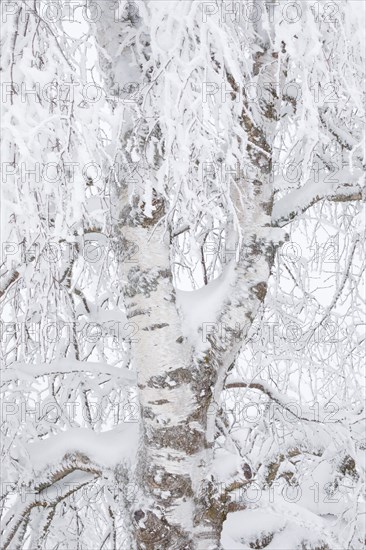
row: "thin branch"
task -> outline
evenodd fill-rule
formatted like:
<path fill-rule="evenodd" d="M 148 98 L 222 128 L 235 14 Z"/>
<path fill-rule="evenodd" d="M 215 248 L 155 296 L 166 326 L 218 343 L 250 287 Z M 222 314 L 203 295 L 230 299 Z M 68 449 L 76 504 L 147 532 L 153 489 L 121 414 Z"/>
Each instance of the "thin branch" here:
<path fill-rule="evenodd" d="M 290 403 L 286 404 L 284 400 L 279 395 L 275 396 L 273 391 L 263 383 L 253 382 L 236 381 L 234 382 L 228 383 L 225 385 L 225 389 L 246 388 L 259 390 L 270 398 L 270 399 L 289 412 L 296 418 L 307 422 L 324 424 L 324 422 L 320 420 L 313 419 L 308 417 L 297 415 L 294 411 L 289 408 Z M 340 423 L 342 420 L 335 420 L 334 423 Z"/>

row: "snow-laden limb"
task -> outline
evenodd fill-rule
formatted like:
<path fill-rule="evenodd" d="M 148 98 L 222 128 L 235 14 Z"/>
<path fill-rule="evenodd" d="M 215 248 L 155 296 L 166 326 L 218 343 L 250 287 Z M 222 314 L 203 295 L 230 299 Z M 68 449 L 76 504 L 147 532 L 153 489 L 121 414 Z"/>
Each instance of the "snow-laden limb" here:
<path fill-rule="evenodd" d="M 16 500 L 9 512 L 4 516 L 2 538 L 4 550 L 10 547 L 14 543 L 20 540 L 30 521 L 30 516 L 33 510 L 42 510 L 44 514 L 44 527 L 48 527 L 54 516 L 58 505 L 63 503 L 67 498 L 81 490 L 100 477 L 101 471 L 84 456 L 77 454 L 68 456 L 52 467 L 40 473 L 36 484 L 29 483 L 19 486 L 7 487 L 2 497 L 6 498 L 9 493 Z M 45 531 L 42 538 L 45 538 Z"/>
<path fill-rule="evenodd" d="M 287 411 L 295 419 L 302 420 L 307 422 L 324 423 L 324 421 L 329 415 L 324 411 L 321 417 L 314 418 L 314 411 L 309 407 L 300 406 L 288 397 L 282 394 L 268 383 L 261 380 L 252 380 L 247 382 L 230 377 L 226 380 L 225 389 L 245 388 L 254 389 L 263 392 L 271 400 Z M 337 419 L 328 421 L 331 423 L 342 423 L 349 415 L 339 416 L 338 414 Z"/>
<path fill-rule="evenodd" d="M 97 464 L 111 468 L 124 461 L 133 463 L 138 446 L 139 428 L 137 422 L 128 422 L 123 425 L 113 429 L 102 432 L 97 432 L 83 428 L 70 429 L 65 432 L 40 440 L 29 443 L 26 448 L 26 453 L 28 454 L 32 469 L 36 472 L 60 461 L 68 454 L 79 453 L 86 456 L 91 461 Z"/>
<path fill-rule="evenodd" d="M 274 203 L 272 215 L 272 223 L 276 226 L 282 227 L 288 224 L 292 220 L 303 213 L 309 208 L 321 200 L 326 200 L 338 202 L 360 201 L 365 200 L 365 194 L 364 179 L 362 173 L 358 170 L 352 173 L 348 170 L 344 170 L 337 174 L 337 179 L 334 180 L 329 178 L 321 181 L 307 182 L 304 186 L 289 193 Z"/>
<path fill-rule="evenodd" d="M 285 506 L 275 505 L 264 507 L 260 510 L 252 510 L 238 511 L 230 514 L 224 524 L 222 538 L 223 550 L 247 550 L 254 547 L 263 547 L 273 550 L 281 548 L 281 550 L 292 550 L 296 548 L 301 548 L 301 544 L 306 544 L 306 548 L 340 548 L 339 542 L 335 536 L 324 536 L 324 531 L 328 529 L 329 521 L 314 513 L 310 513 L 300 506 L 292 504 Z"/>
<path fill-rule="evenodd" d="M 102 374 L 111 376 L 113 378 L 117 379 L 124 384 L 132 386 L 136 384 L 136 373 L 124 368 L 119 368 L 111 366 L 106 363 L 86 361 L 79 361 L 75 359 L 67 359 L 65 358 L 54 361 L 49 364 L 37 364 L 15 363 L 10 367 L 2 371 L 0 381 L 3 384 L 22 379 L 30 381 L 40 377 L 51 376 L 55 376 L 63 374 L 68 374 L 89 373 L 92 375 L 98 375 Z"/>

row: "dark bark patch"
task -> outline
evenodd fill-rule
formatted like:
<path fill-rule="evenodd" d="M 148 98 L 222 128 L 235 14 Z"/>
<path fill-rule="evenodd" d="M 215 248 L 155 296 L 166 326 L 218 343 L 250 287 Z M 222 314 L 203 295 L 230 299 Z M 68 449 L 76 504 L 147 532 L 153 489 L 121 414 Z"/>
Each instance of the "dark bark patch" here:
<path fill-rule="evenodd" d="M 270 243 L 266 248 L 265 253 L 266 260 L 270 269 L 271 269 L 274 263 L 274 260 L 276 252 L 277 246 L 274 245 L 274 243 Z"/>
<path fill-rule="evenodd" d="M 249 542 L 249 547 L 253 549 L 257 549 L 259 550 L 267 547 L 271 542 L 273 538 L 274 534 L 272 533 L 267 533 L 269 534 L 265 534 L 260 538 L 256 539 L 255 541 Z"/>
<path fill-rule="evenodd" d="M 331 550 L 329 546 L 325 543 L 324 542 L 320 542 L 320 546 L 317 546 L 313 549 L 316 550 Z M 312 544 L 307 541 L 302 541 L 301 546 L 301 550 L 308 550 L 311 545 Z"/>
<path fill-rule="evenodd" d="M 150 407 L 142 407 L 142 416 L 143 418 L 153 420 L 155 417 L 155 415 L 153 411 Z"/>
<path fill-rule="evenodd" d="M 158 329 L 164 328 L 169 326 L 169 324 L 165 323 L 161 323 L 159 324 L 154 324 L 149 326 L 142 329 L 144 331 L 152 331 Z"/>
<path fill-rule="evenodd" d="M 170 427 L 165 427 L 158 429 L 154 429 L 151 438 L 157 448 L 171 448 L 185 453 L 189 455 L 193 455 L 201 451 L 205 446 L 205 433 L 201 431 L 191 428 L 186 422 L 185 424 L 181 424 Z"/>
<path fill-rule="evenodd" d="M 250 480 L 251 479 L 253 475 L 250 465 L 246 463 L 244 463 L 243 468 L 244 477 L 248 480 Z"/>
<path fill-rule="evenodd" d="M 349 475 L 352 477 L 357 478 L 359 477 L 356 468 L 355 460 L 349 455 L 348 455 L 343 458 L 343 459 L 339 467 L 339 471 L 340 471 L 342 475 Z"/>
<path fill-rule="evenodd" d="M 273 197 L 270 201 L 266 202 L 262 202 L 261 205 L 261 206 L 265 212 L 268 216 L 272 216 L 273 204 Z"/>
<path fill-rule="evenodd" d="M 139 526 L 136 533 L 137 537 L 137 543 L 139 550 L 193 550 L 194 546 L 189 534 L 185 531 L 177 526 L 169 524 L 164 516 L 159 517 L 151 511 L 147 511 L 143 519 L 143 525 Z"/>
<path fill-rule="evenodd" d="M 150 227 L 154 227 L 158 222 L 165 214 L 165 206 L 163 197 L 158 197 L 154 189 L 153 191 L 153 196 L 152 205 L 154 209 L 151 217 L 148 217 L 143 214 L 140 218 L 140 223 L 142 227 L 146 228 Z M 140 207 L 143 212 L 146 204 L 142 202 Z"/>
<path fill-rule="evenodd" d="M 139 522 L 144 516 L 145 518 L 145 513 L 141 510 L 137 510 L 134 514 L 134 518 L 136 522 Z"/>
<path fill-rule="evenodd" d="M 258 259 L 262 257 L 266 243 L 263 239 L 259 239 L 255 236 L 253 236 L 250 243 L 248 248 L 249 250 L 249 261 L 253 261 L 253 258 Z"/>
<path fill-rule="evenodd" d="M 252 287 L 251 288 L 251 289 L 255 294 L 260 301 L 263 302 L 265 298 L 267 291 L 267 283 L 265 282 L 261 282 L 256 285 Z"/>
<path fill-rule="evenodd" d="M 261 191 L 262 183 L 258 180 L 254 180 L 253 183 L 254 189 L 254 193 L 257 197 L 260 193 L 261 195 Z"/>

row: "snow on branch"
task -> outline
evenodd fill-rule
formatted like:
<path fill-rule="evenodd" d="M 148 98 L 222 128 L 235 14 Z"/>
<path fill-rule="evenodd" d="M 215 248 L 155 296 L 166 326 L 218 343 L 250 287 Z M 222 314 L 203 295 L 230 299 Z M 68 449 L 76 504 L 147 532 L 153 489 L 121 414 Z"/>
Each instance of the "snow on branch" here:
<path fill-rule="evenodd" d="M 273 401 L 292 415 L 299 420 L 315 423 L 323 423 L 323 420 L 314 418 L 314 414 L 310 408 L 306 408 L 307 415 L 303 415 L 304 407 L 302 404 L 301 406 L 299 415 L 294 410 L 294 402 L 274 389 L 267 383 L 264 381 L 255 381 L 247 382 L 240 380 L 233 380 L 225 384 L 225 389 L 230 389 L 245 388 L 254 389 L 260 391 L 269 397 L 269 399 Z M 342 423 L 343 419 L 333 420 L 333 423 Z"/>
<path fill-rule="evenodd" d="M 49 465 L 57 463 L 69 454 L 77 453 L 87 457 L 96 464 L 100 464 L 107 467 L 112 467 L 126 460 L 131 460 L 137 448 L 139 428 L 137 423 L 132 422 L 126 423 L 114 429 L 99 433 L 89 429 L 78 428 L 74 428 L 42 440 L 38 440 L 27 445 L 27 452 L 33 467 L 34 471 L 41 471 Z"/>
<path fill-rule="evenodd" d="M 135 373 L 125 369 L 113 367 L 101 362 L 89 362 L 66 358 L 68 359 L 60 359 L 49 364 L 33 364 L 17 363 L 13 366 L 3 371 L 1 377 L 1 382 L 3 383 L 21 379 L 38 378 L 44 376 L 63 374 L 88 373 L 96 375 L 101 374 L 110 376 L 116 379 L 122 380 L 125 384 L 132 385 L 136 384 L 136 377 Z"/>
<path fill-rule="evenodd" d="M 330 181 L 314 182 L 308 183 L 302 187 L 289 193 L 275 203 L 273 208 L 272 217 L 273 226 L 282 227 L 286 225 L 298 215 L 302 213 L 321 200 L 327 200 L 336 202 L 359 201 L 364 200 L 364 190 L 362 187 L 362 173 L 357 176 L 353 175 L 352 179 L 359 182 L 359 184 L 342 183 Z M 343 180 L 347 181 L 351 178 L 344 174 Z"/>

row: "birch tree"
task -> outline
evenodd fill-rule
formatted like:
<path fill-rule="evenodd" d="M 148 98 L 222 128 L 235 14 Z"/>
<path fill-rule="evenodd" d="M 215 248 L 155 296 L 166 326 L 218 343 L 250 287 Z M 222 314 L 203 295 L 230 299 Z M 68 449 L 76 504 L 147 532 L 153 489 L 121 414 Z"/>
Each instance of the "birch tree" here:
<path fill-rule="evenodd" d="M 5 2 L 2 16 L 3 200 L 8 209 L 3 242 L 2 418 L 4 467 L 2 490 L 4 548 L 146 549 L 232 549 L 246 548 L 359 549 L 364 543 L 364 397 L 362 376 L 364 332 L 364 186 L 363 36 L 364 4 L 345 0 L 337 2 L 199 2 L 194 0 L 76 3 L 27 1 Z"/>

